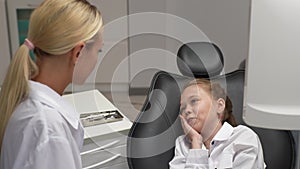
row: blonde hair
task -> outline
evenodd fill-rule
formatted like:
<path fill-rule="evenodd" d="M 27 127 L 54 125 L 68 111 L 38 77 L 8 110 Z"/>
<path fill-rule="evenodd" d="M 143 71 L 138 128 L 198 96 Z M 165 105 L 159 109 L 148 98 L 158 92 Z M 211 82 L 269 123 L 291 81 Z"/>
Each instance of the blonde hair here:
<path fill-rule="evenodd" d="M 35 56 L 40 57 L 43 55 L 59 55 L 67 53 L 75 47 L 78 43 L 82 41 L 86 42 L 96 36 L 102 26 L 102 18 L 100 13 L 95 6 L 92 5 L 85 0 L 45 0 L 40 6 L 35 9 L 31 15 L 29 24 L 28 37 L 27 37 L 35 46 L 34 50 Z M 30 50 L 26 45 L 22 44 L 15 54 L 10 64 L 0 92 L 0 149 L 1 151 L 2 142 L 8 121 L 16 107 L 21 101 L 27 97 L 29 90 L 29 86 L 28 81 L 38 74 L 38 68 L 34 61 L 30 58 L 29 54 Z"/>
<path fill-rule="evenodd" d="M 214 100 L 221 98 L 225 100 L 225 108 L 223 113 L 222 124 L 225 122 L 227 122 L 233 126 L 237 126 L 237 124 L 234 116 L 232 113 L 232 103 L 230 99 L 227 95 L 225 91 L 221 86 L 219 83 L 208 81 L 210 80 L 204 79 L 202 79 L 198 78 L 200 79 L 195 79 L 191 81 L 185 86 L 183 90 L 190 86 L 197 85 L 204 89 L 205 91 L 211 95 Z"/>

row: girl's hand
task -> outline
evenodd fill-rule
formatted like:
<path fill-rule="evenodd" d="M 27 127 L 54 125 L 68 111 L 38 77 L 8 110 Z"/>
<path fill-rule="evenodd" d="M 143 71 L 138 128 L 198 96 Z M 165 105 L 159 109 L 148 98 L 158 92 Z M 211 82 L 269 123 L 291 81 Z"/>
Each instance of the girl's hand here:
<path fill-rule="evenodd" d="M 199 133 L 193 128 L 189 125 L 185 118 L 181 115 L 179 115 L 181 119 L 181 124 L 185 133 L 189 138 L 191 141 L 192 149 L 201 149 L 202 147 L 203 142 L 203 138 L 200 133 Z"/>

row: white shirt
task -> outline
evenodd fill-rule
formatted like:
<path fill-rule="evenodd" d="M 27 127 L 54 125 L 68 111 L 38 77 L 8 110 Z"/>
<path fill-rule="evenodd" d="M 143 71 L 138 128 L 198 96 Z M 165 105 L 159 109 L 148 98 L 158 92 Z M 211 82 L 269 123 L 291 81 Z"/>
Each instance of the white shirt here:
<path fill-rule="evenodd" d="M 79 114 L 65 102 L 62 97 L 46 85 L 32 81 L 29 82 L 30 88 L 29 96 L 17 106 L 8 123 L 5 133 L 2 146 L 1 155 L 1 169 L 80 169 L 82 168 L 80 152 L 83 142 L 84 135 L 82 126 L 79 120 Z"/>
<path fill-rule="evenodd" d="M 171 169 L 222 169 L 226 168 L 235 169 L 263 169 L 264 167 L 263 153 L 261 144 L 259 139 L 257 135 L 249 128 L 245 126 L 240 125 L 236 127 L 233 127 L 229 124 L 225 122 L 213 139 L 210 144 L 210 151 L 204 147 L 204 145 L 202 149 L 190 149 L 191 144 L 187 137 L 183 136 L 178 137 L 176 141 L 175 156 L 169 164 Z"/>

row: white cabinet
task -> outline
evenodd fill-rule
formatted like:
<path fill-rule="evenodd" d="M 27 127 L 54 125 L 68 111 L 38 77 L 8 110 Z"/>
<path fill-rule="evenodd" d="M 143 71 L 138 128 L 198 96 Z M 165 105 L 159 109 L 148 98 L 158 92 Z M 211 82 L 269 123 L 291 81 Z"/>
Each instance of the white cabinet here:
<path fill-rule="evenodd" d="M 117 133 L 119 134 L 113 133 L 92 138 L 85 139 L 84 144 L 82 151 L 81 158 L 82 156 L 82 161 L 83 169 L 96 168 L 104 168 L 106 167 L 122 165 L 122 169 L 124 169 L 125 165 L 127 169 L 126 148 L 126 138 L 128 138 L 122 135 L 122 134 L 127 135 L 127 131 L 126 131 L 122 133 L 123 134 Z"/>
<path fill-rule="evenodd" d="M 29 21 L 30 15 L 34 8 L 38 6 L 42 1 L 43 0 L 24 0 L 20 1 L 16 0 L 8 0 L 6 1 L 7 5 L 8 23 L 9 32 L 10 44 L 11 54 L 14 54 L 19 47 L 22 42 L 23 44 L 23 42 L 27 35 Z"/>
<path fill-rule="evenodd" d="M 91 90 L 89 91 L 81 92 L 64 96 L 65 100 L 71 103 L 77 111 L 81 114 L 93 112 L 98 112 L 114 110 L 118 110 L 123 117 L 123 119 L 119 121 L 101 124 L 93 126 L 88 127 L 84 127 L 85 133 L 84 138 L 85 138 L 83 147 L 81 152 L 83 169 L 98 168 L 111 168 L 112 165 L 116 169 L 127 169 L 126 151 L 126 147 L 127 135 L 130 128 L 132 124 L 127 117 L 123 114 L 107 99 L 97 90 Z"/>

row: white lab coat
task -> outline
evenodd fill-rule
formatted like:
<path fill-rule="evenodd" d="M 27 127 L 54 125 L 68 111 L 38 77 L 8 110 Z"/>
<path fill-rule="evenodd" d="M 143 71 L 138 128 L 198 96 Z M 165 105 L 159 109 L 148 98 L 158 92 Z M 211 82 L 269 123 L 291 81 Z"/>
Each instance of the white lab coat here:
<path fill-rule="evenodd" d="M 235 127 L 233 127 L 229 124 L 225 122 L 222 127 L 215 136 L 211 142 L 210 147 L 210 153 L 203 145 L 203 149 L 190 149 L 191 144 L 187 137 L 183 136 L 178 137 L 176 141 L 175 153 L 174 157 L 169 164 L 171 169 L 222 169 L 226 168 L 233 169 L 264 169 L 264 163 L 262 147 L 260 141 L 258 137 L 252 130 L 247 127 L 242 125 Z"/>
<path fill-rule="evenodd" d="M 70 106 L 64 102 L 63 98 L 49 87 L 38 82 L 30 81 L 30 89 L 29 96 L 17 106 L 9 121 L 6 129 L 1 152 L 1 169 L 78 169 L 82 168 L 80 152 L 83 142 L 84 135 L 82 126 L 79 120 L 79 114 Z"/>

